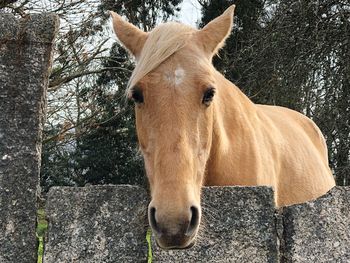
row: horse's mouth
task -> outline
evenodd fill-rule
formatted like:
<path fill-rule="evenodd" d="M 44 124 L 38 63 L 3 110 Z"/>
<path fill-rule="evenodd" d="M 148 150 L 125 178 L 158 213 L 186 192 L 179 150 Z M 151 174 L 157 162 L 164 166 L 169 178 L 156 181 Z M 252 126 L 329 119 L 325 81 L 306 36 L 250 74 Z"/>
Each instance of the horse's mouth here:
<path fill-rule="evenodd" d="M 156 242 L 159 248 L 166 250 L 181 250 L 188 249 L 194 246 L 195 244 L 195 238 L 191 238 L 193 239 L 188 242 L 184 242 L 183 244 L 179 244 L 177 243 L 171 244 L 171 242 L 162 243 L 162 242 L 156 239 Z"/>

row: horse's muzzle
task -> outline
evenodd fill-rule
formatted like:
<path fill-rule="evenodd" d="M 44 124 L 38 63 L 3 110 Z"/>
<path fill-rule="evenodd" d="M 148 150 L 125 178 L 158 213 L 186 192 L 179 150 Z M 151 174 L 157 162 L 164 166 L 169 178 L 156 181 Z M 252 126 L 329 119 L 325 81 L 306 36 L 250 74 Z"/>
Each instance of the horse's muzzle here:
<path fill-rule="evenodd" d="M 149 222 L 157 242 L 158 246 L 164 249 L 184 249 L 192 247 L 194 244 L 196 233 L 197 233 L 200 219 L 199 209 L 192 205 L 189 210 L 189 216 L 182 220 L 178 220 L 174 221 L 169 218 L 168 220 L 164 219 L 161 221 L 157 221 L 156 216 L 157 211 L 155 207 L 149 207 Z"/>

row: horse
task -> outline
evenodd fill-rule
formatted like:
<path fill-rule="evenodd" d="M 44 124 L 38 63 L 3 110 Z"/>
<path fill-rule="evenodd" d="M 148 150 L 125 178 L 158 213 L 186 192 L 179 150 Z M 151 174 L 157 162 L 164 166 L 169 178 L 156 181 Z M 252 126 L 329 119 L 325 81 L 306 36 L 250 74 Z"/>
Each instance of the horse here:
<path fill-rule="evenodd" d="M 115 13 L 111 12 L 112 22 L 115 34 L 123 46 L 135 57 L 136 65 L 129 82 L 126 93 L 135 103 L 136 128 L 140 150 L 142 154 L 150 188 L 151 199 L 148 209 L 148 219 L 157 243 L 162 249 L 181 249 L 191 247 L 195 242 L 201 219 L 201 186 L 255 186 L 260 185 L 271 186 L 274 190 L 274 199 L 277 207 L 300 203 L 317 198 L 331 189 L 335 184 L 328 162 L 327 146 L 320 130 L 313 121 L 300 113 L 284 107 L 255 104 L 232 83 L 212 66 L 212 58 L 224 44 L 232 29 L 235 5 L 232 5 L 221 15 L 213 20 L 200 30 L 180 23 L 170 22 L 159 25 L 149 32 L 144 32 Z"/>

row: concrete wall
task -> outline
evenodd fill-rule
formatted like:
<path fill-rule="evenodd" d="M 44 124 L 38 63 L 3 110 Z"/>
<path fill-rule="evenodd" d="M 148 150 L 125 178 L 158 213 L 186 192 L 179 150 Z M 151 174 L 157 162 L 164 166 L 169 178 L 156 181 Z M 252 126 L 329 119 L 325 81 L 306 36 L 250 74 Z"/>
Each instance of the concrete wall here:
<path fill-rule="evenodd" d="M 41 149 L 41 130 L 43 122 L 48 76 L 48 72 L 51 62 L 52 42 L 57 29 L 58 21 L 56 16 L 50 15 L 35 15 L 19 20 L 8 14 L 0 14 L 0 157 L 0 262 L 35 262 L 37 253 L 36 249 L 37 243 L 35 231 L 36 223 L 36 205 Z"/>
<path fill-rule="evenodd" d="M 288 207 L 276 212 L 273 203 L 273 191 L 266 187 L 208 187 L 203 189 L 203 225 L 198 242 L 193 248 L 187 250 L 169 251 L 160 250 L 152 240 L 153 262 L 303 262 L 350 262 L 350 187 L 336 187 L 327 194 L 315 201 Z M 134 186 L 98 186 L 85 188 L 54 188 L 50 191 L 48 199 L 48 209 L 49 229 L 44 263 L 65 262 L 125 262 L 146 262 L 147 254 L 147 244 L 145 239 L 147 226 L 146 212 L 149 199 L 145 191 L 141 188 Z"/>
<path fill-rule="evenodd" d="M 276 211 L 273 204 L 273 191 L 266 187 L 211 187 L 203 189 L 203 217 L 202 228 L 197 244 L 189 250 L 175 251 L 165 251 L 157 248 L 153 239 L 153 262 L 160 262 L 350 262 L 350 187 L 336 187 L 327 194 L 315 201 L 289 207 Z M 36 262 L 37 244 L 35 233 L 36 215 L 36 204 L 41 146 L 41 130 L 43 121 L 48 73 L 51 61 L 52 43 L 58 24 L 57 17 L 50 15 L 34 15 L 18 21 L 12 15 L 0 14 L 0 212 L 0 262 Z M 45 263 L 73 262 L 89 263 L 126 262 L 146 262 L 148 249 L 146 241 L 148 195 L 144 189 L 134 186 L 95 186 L 83 188 L 56 187 L 50 190 L 47 205 L 47 214 L 49 222 L 49 230 L 47 235 L 44 259 Z"/>
<path fill-rule="evenodd" d="M 147 219 L 146 214 L 148 197 L 144 189 L 134 186 L 96 186 L 94 187 L 77 188 L 69 187 L 56 187 L 50 190 L 49 195 L 49 200 L 47 204 L 47 213 L 49 221 L 49 228 L 45 254 L 44 259 L 44 263 L 77 262 L 93 263 L 102 262 L 134 262 L 145 261 L 147 253 L 146 233 L 147 229 Z"/>
<path fill-rule="evenodd" d="M 297 263 L 306 262 L 350 262 L 350 187 L 336 187 L 327 194 L 313 202 L 287 207 L 283 209 L 283 229 L 282 262 L 293 262 Z"/>

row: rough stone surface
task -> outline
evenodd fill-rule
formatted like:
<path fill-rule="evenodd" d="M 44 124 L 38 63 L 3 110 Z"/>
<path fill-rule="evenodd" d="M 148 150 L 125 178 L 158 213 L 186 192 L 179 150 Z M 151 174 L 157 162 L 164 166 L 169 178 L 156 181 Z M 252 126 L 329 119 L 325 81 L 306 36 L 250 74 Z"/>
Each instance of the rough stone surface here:
<path fill-rule="evenodd" d="M 204 216 L 202 220 L 203 228 L 195 246 L 186 250 L 179 250 L 165 251 L 158 248 L 153 239 L 153 258 L 154 262 L 238 262 L 242 263 L 247 262 L 278 262 L 277 241 L 277 237 L 275 225 L 273 193 L 271 188 L 263 187 L 205 187 L 203 191 L 202 203 Z"/>
<path fill-rule="evenodd" d="M 50 15 L 35 15 L 29 16 L 25 19 L 18 20 L 8 14 L 0 14 L 0 151 L 0 262 L 36 262 L 37 244 L 35 231 L 36 223 L 36 203 L 39 174 L 41 147 L 41 131 L 44 113 L 46 89 L 51 61 L 52 42 L 58 26 L 58 20 L 56 16 Z"/>
<path fill-rule="evenodd" d="M 44 258 L 45 263 L 77 262 L 86 263 L 131 262 L 146 262 L 147 252 L 146 232 L 147 228 L 147 213 L 148 195 L 144 189 L 136 186 L 127 186 L 96 186 L 80 188 L 60 187 L 51 189 L 48 196 L 47 213 L 49 222 L 49 229 Z"/>
<path fill-rule="evenodd" d="M 283 209 L 283 222 L 284 230 L 283 234 L 284 242 L 284 246 L 282 252 L 281 262 L 337 262 L 350 262 L 350 187 L 335 187 L 327 194 L 314 201 L 298 205 L 294 205 Z"/>
<path fill-rule="evenodd" d="M 0 14 L 0 46 L 4 45 L 10 42 L 14 42 L 18 45 L 22 43 L 23 44 L 31 44 L 36 43 L 45 44 L 51 44 L 57 32 L 58 26 L 58 17 L 53 14 L 47 14 L 36 14 L 30 15 L 24 18 L 19 20 L 15 18 L 12 14 Z M 19 51 L 18 47 L 16 51 Z"/>

